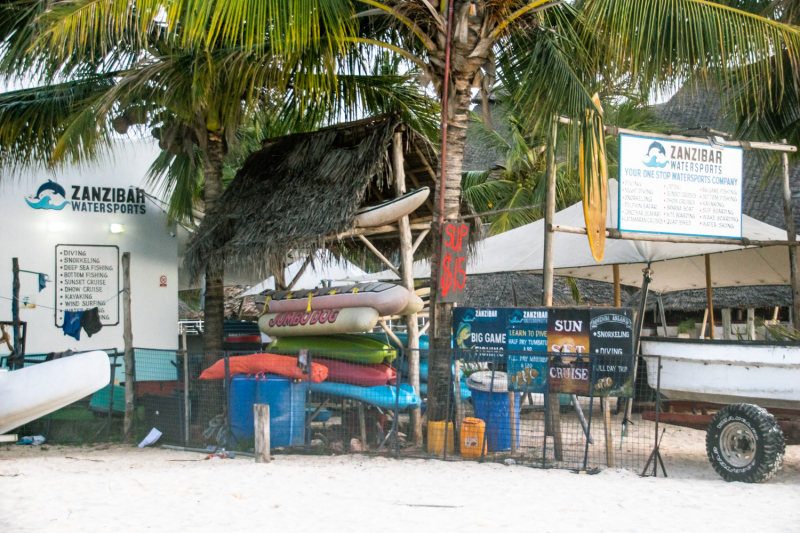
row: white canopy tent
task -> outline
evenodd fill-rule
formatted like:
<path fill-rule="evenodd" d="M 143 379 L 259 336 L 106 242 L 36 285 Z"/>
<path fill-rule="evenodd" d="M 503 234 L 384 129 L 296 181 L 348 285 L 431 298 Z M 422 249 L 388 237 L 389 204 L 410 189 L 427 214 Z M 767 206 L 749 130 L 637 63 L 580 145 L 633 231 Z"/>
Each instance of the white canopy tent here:
<path fill-rule="evenodd" d="M 789 256 L 786 246 L 744 247 L 733 245 L 634 241 L 607 238 L 603 262 L 598 264 L 592 257 L 586 235 L 556 232 L 554 240 L 555 274 L 564 276 L 613 282 L 612 264 L 620 264 L 620 282 L 625 285 L 642 286 L 642 269 L 649 263 L 654 271 L 650 289 L 659 292 L 665 292 L 706 287 L 704 254 L 718 254 L 712 258 L 712 285 L 716 287 L 759 285 L 781 285 L 790 283 Z M 467 274 L 483 274 L 503 272 L 541 272 L 543 268 L 544 242 L 544 219 L 484 240 L 468 263 Z M 742 237 L 755 241 L 787 241 L 786 231 L 742 215 Z M 554 225 L 585 228 L 582 202 L 554 214 Z M 618 186 L 616 180 L 609 180 L 607 228 L 617 228 Z M 414 262 L 414 278 L 426 278 L 430 276 L 429 261 Z M 385 271 L 372 275 L 350 278 L 352 280 L 379 280 L 397 279 L 392 271 Z"/>

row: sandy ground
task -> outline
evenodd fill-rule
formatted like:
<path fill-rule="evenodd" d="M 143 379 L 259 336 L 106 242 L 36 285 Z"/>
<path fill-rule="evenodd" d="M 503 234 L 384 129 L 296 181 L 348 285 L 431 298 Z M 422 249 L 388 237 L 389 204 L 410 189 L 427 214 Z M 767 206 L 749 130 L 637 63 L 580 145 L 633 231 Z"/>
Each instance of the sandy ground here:
<path fill-rule="evenodd" d="M 669 426 L 663 447 L 669 478 L 641 478 L 628 471 L 606 471 L 593 476 L 521 466 L 345 456 L 329 457 L 278 456 L 271 464 L 254 464 L 252 459 L 204 460 L 201 454 L 119 446 L 100 446 L 92 448 L 0 446 L 0 531 L 249 531 L 262 530 L 291 532 L 304 531 L 490 531 L 503 529 L 540 532 L 599 531 L 704 531 L 800 531 L 800 446 L 788 447 L 785 467 L 770 483 L 755 485 L 722 482 L 707 463 L 703 446 L 704 432 Z"/>

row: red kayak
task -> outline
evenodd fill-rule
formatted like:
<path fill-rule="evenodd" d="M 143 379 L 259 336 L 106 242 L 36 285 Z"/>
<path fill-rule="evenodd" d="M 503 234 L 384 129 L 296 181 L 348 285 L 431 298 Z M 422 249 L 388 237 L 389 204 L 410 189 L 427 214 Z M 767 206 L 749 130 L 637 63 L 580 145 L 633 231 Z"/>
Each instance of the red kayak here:
<path fill-rule="evenodd" d="M 314 358 L 313 363 L 326 367 L 328 371 L 327 380 L 328 381 L 366 387 L 371 387 L 390 384 L 396 379 L 396 373 L 394 369 L 386 365 L 380 364 L 361 365 L 351 364 L 340 361 L 322 359 Z"/>

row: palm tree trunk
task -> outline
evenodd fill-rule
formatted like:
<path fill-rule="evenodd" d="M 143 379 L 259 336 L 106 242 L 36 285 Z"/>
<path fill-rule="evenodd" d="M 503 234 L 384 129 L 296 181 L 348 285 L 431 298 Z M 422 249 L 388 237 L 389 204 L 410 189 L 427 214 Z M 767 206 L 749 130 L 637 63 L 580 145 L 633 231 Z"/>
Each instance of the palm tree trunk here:
<path fill-rule="evenodd" d="M 448 386 L 449 378 L 449 350 L 451 346 L 452 314 L 453 303 L 438 303 L 440 255 L 442 235 L 435 216 L 432 228 L 433 240 L 433 250 L 431 258 L 431 308 L 433 312 L 431 318 L 431 329 L 433 337 L 432 350 L 429 358 L 428 397 L 427 415 L 429 421 L 440 421 L 446 418 L 446 405 L 447 395 L 451 393 Z M 444 219 L 457 218 L 459 211 L 461 187 L 461 177 L 470 101 L 469 78 L 455 80 L 456 92 L 454 100 L 454 113 L 448 122 L 446 161 L 446 180 L 444 194 Z M 440 181 L 436 182 L 434 208 L 439 209 Z M 459 90 L 460 86 L 466 89 Z"/>
<path fill-rule="evenodd" d="M 224 301 L 224 268 L 215 268 L 209 265 L 206 269 L 205 284 L 204 329 L 204 362 L 206 367 L 220 358 L 223 347 Z M 223 140 L 220 134 L 208 131 L 207 136 L 207 143 L 203 158 L 205 190 L 204 198 L 206 210 L 211 211 L 222 192 L 222 182 L 224 149 Z"/>

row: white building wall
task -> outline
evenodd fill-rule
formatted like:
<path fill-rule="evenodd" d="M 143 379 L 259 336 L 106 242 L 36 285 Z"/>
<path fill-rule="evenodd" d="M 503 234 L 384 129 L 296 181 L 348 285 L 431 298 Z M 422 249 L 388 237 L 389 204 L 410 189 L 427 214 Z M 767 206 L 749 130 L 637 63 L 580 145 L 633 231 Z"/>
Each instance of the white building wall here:
<path fill-rule="evenodd" d="M 83 330 L 79 341 L 65 335 L 56 324 L 56 246 L 60 244 L 109 245 L 119 246 L 118 288 L 122 288 L 121 258 L 124 252 L 131 252 L 131 276 L 133 343 L 138 348 L 178 349 L 178 245 L 175 230 L 158 204 L 149 199 L 143 204 L 116 203 L 127 207 L 114 209 L 115 202 L 92 202 L 87 211 L 73 208 L 73 186 L 81 187 L 77 195 L 82 197 L 83 187 L 118 188 L 144 187 L 147 169 L 158 153 L 154 145 L 147 143 L 124 143 L 115 153 L 114 159 L 85 168 L 70 167 L 55 173 L 33 172 L 20 176 L 0 172 L 0 320 L 12 320 L 12 257 L 19 258 L 20 269 L 48 274 L 52 281 L 39 293 L 37 275 L 22 273 L 20 297 L 35 297 L 36 308 L 20 308 L 20 319 L 28 322 L 27 353 L 32 354 L 70 349 L 79 350 L 114 348 L 123 349 L 123 314 L 121 294 L 119 300 L 119 325 L 105 325 L 101 331 L 89 338 Z M 35 209 L 26 202 L 26 197 L 37 203 L 37 189 L 50 179 L 64 187 L 67 199 L 53 192 L 50 199 L 53 205 L 69 202 L 63 209 Z M 125 232 L 114 234 L 109 231 L 110 224 L 124 224 Z M 160 283 L 162 275 L 166 277 L 166 288 Z M 104 204 L 102 212 L 93 204 Z M 82 208 L 84 200 L 74 204 Z M 7 352 L 0 346 L 0 355 Z M 110 205 L 112 212 L 105 212 Z"/>

